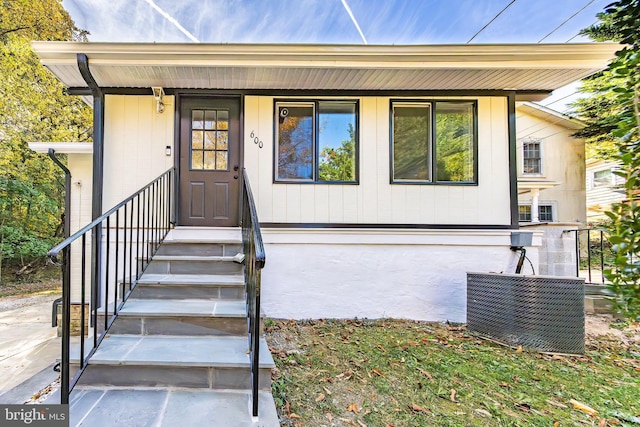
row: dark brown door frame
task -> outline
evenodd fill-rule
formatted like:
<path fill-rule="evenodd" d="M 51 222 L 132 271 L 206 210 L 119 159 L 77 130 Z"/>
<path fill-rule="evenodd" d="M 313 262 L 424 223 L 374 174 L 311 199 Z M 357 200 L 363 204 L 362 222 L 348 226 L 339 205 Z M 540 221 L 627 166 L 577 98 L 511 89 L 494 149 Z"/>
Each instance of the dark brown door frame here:
<path fill-rule="evenodd" d="M 239 173 L 242 178 L 242 170 L 244 166 L 244 94 L 233 94 L 225 93 L 219 94 L 214 91 L 204 93 L 200 91 L 195 92 L 185 91 L 174 91 L 174 142 L 173 146 L 174 166 L 176 171 L 175 176 L 174 189 L 175 195 L 173 203 L 174 213 L 173 223 L 176 227 L 180 222 L 180 156 L 181 112 L 181 105 L 184 98 L 191 99 L 198 98 L 239 99 L 239 145 Z M 241 189 L 238 192 L 238 206 L 242 207 L 242 179 L 240 178 Z"/>

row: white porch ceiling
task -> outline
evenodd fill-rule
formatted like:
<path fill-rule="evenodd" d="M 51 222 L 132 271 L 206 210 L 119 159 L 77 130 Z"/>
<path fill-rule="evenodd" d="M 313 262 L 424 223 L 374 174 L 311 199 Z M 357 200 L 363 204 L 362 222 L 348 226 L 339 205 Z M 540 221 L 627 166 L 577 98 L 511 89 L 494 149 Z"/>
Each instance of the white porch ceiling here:
<path fill-rule="evenodd" d="M 117 88 L 145 88 L 153 86 L 186 89 L 231 89 L 242 90 L 263 89 L 286 90 L 292 89 L 315 90 L 489 90 L 550 91 L 603 69 L 619 47 L 615 44 L 505 45 L 364 46 L 360 45 L 255 45 L 38 42 L 33 45 L 43 64 L 68 87 L 87 87 L 77 67 L 76 53 L 87 54 L 91 72 L 99 86 Z"/>

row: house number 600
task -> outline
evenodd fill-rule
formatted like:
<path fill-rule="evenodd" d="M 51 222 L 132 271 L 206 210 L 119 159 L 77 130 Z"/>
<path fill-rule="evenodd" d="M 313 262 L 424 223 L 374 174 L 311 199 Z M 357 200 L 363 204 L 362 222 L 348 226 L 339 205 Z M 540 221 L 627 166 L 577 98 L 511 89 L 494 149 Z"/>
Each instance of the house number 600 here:
<path fill-rule="evenodd" d="M 259 137 L 255 135 L 255 131 L 254 133 L 253 129 L 250 135 L 250 138 L 254 140 L 252 141 L 260 147 L 258 148 L 263 148 L 263 141 L 259 139 Z"/>

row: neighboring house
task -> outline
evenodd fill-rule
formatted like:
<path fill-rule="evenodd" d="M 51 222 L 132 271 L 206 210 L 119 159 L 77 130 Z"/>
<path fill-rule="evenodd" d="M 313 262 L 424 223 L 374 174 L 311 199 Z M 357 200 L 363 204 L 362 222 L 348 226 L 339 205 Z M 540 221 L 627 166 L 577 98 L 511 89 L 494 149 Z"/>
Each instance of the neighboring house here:
<path fill-rule="evenodd" d="M 263 274 L 263 309 L 267 316 L 288 318 L 349 317 L 398 317 L 431 320 L 465 321 L 466 271 L 504 271 L 514 254 L 509 249 L 511 231 L 519 228 L 520 204 L 532 199 L 518 197 L 518 188 L 549 192 L 539 198 L 540 213 L 531 212 L 531 219 L 583 220 L 584 189 L 573 181 L 583 179 L 581 141 L 557 142 L 555 131 L 532 132 L 524 120 L 544 123 L 563 135 L 571 134 L 575 122 L 540 107 L 522 106 L 516 114 L 516 102 L 541 100 L 553 90 L 604 68 L 618 46 L 611 44 L 390 46 L 145 44 L 34 42 L 34 48 L 44 64 L 74 93 L 93 101 L 95 122 L 92 171 L 87 164 L 71 172 L 74 176 L 93 177 L 93 199 L 81 202 L 92 206 L 94 218 L 174 165 L 177 169 L 177 197 L 172 218 L 178 227 L 233 227 L 238 225 L 238 171 L 245 167 L 255 196 L 268 258 Z M 529 144 L 525 171 L 515 155 L 523 143 Z M 536 165 L 536 152 L 558 155 Z M 563 165 L 566 173 L 556 176 L 555 168 Z M 528 252 L 536 264 L 535 247 Z M 91 183 L 81 180 L 84 191 Z"/>
<path fill-rule="evenodd" d="M 627 199 L 623 188 L 624 178 L 615 174 L 614 171 L 619 170 L 619 164 L 613 161 L 591 158 L 586 160 L 586 183 L 587 221 L 592 224 L 608 219 L 604 212 L 609 211 L 612 203 L 620 202 Z"/>
<path fill-rule="evenodd" d="M 516 105 L 516 122 L 518 169 L 518 205 L 520 223 L 577 223 L 586 224 L 585 191 L 585 149 L 584 140 L 571 136 L 584 126 L 580 121 L 541 105 L 527 102 Z"/>

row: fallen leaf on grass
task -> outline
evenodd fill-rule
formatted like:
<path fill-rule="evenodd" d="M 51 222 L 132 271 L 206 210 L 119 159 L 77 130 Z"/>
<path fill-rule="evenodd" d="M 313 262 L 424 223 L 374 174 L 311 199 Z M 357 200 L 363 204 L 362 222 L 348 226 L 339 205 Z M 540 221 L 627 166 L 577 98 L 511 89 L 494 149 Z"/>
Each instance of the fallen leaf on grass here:
<path fill-rule="evenodd" d="M 429 372 L 418 367 L 417 369 L 424 375 L 428 378 L 430 382 L 434 382 L 434 380 L 432 376 Z"/>
<path fill-rule="evenodd" d="M 296 419 L 300 419 L 301 417 L 298 415 L 294 413 L 292 413 L 288 415 L 288 418 Z"/>
<path fill-rule="evenodd" d="M 573 399 L 570 399 L 568 402 L 572 404 L 574 409 L 584 412 L 590 415 L 596 415 L 597 411 L 583 403 L 580 402 Z"/>
<path fill-rule="evenodd" d="M 353 412 L 353 413 L 357 414 L 360 412 L 360 408 L 358 407 L 357 403 L 352 403 L 347 407 L 347 411 Z"/>
<path fill-rule="evenodd" d="M 325 415 L 329 422 L 332 422 L 332 417 L 331 413 L 326 413 Z"/>
<path fill-rule="evenodd" d="M 516 353 L 521 353 L 523 352 L 523 348 L 522 345 L 519 345 L 517 348 Z"/>
<path fill-rule="evenodd" d="M 323 386 L 323 390 L 328 394 L 326 395 L 330 395 L 332 394 L 330 390 L 328 388 L 324 387 Z"/>
<path fill-rule="evenodd" d="M 477 408 L 479 409 L 474 409 L 474 413 L 482 417 L 488 418 L 492 418 L 492 417 L 491 413 L 483 409 L 481 409 Z"/>
<path fill-rule="evenodd" d="M 553 427 L 558 427 L 560 426 L 560 422 L 559 421 L 555 421 L 553 425 Z"/>
<path fill-rule="evenodd" d="M 383 375 L 380 371 L 374 368 L 373 370 L 372 368 L 372 372 L 374 375 L 382 377 Z"/>
<path fill-rule="evenodd" d="M 450 399 L 452 402 L 456 402 L 455 397 L 457 393 L 458 392 L 454 389 L 451 389 Z"/>
<path fill-rule="evenodd" d="M 559 402 L 558 402 L 551 400 L 547 400 L 547 404 L 548 403 L 551 405 L 564 409 L 568 408 L 567 406 Z"/>
<path fill-rule="evenodd" d="M 368 427 L 368 426 L 359 420 L 358 419 L 358 423 L 359 423 L 361 427 Z"/>
<path fill-rule="evenodd" d="M 607 420 L 603 418 L 600 418 L 599 423 L 599 427 L 606 427 L 607 423 Z"/>
<path fill-rule="evenodd" d="M 315 398 L 315 402 L 319 402 L 323 400 L 325 397 L 325 395 L 321 393 Z"/>
<path fill-rule="evenodd" d="M 415 412 L 418 412 L 428 413 L 432 412 L 428 409 L 415 404 L 414 404 L 409 408 Z"/>

